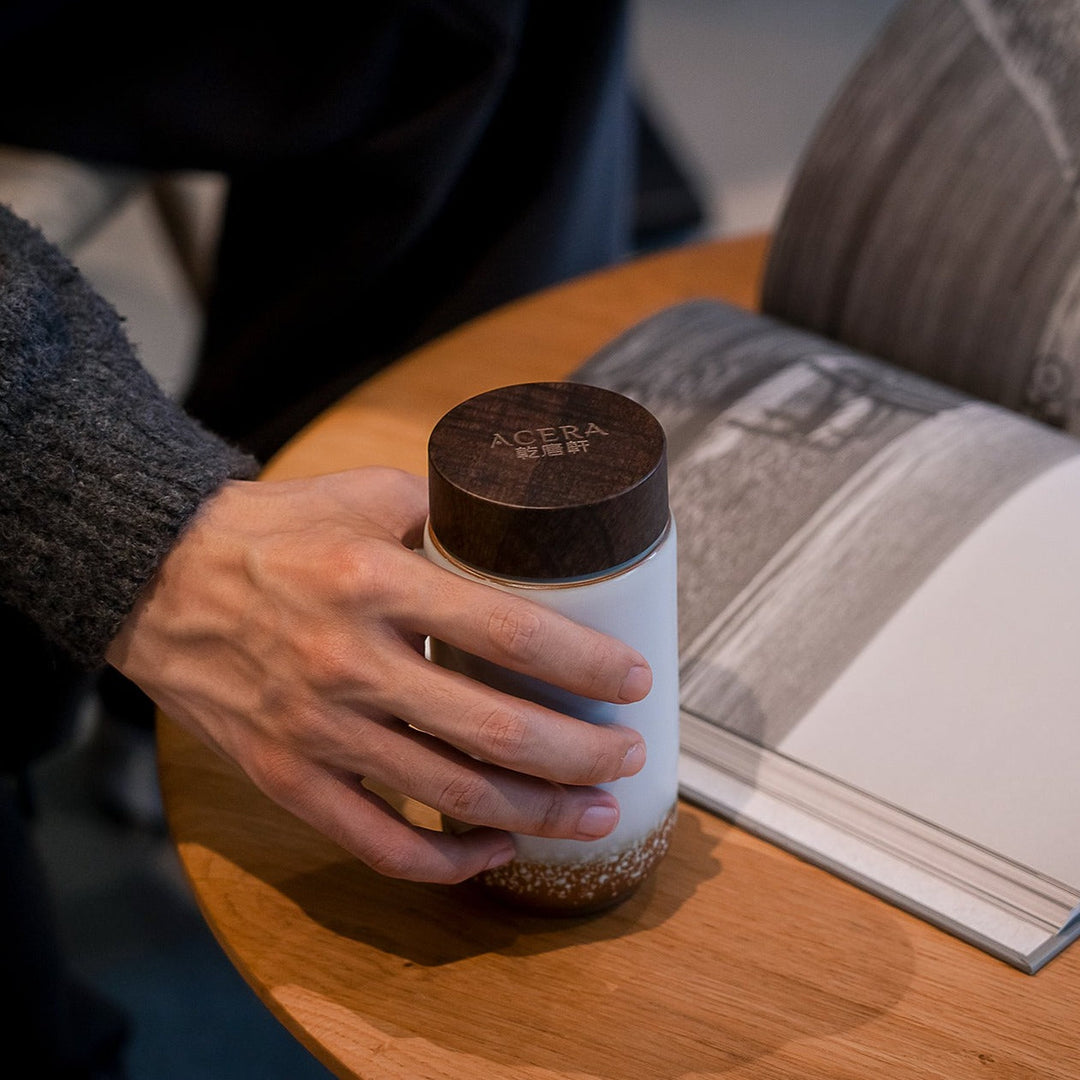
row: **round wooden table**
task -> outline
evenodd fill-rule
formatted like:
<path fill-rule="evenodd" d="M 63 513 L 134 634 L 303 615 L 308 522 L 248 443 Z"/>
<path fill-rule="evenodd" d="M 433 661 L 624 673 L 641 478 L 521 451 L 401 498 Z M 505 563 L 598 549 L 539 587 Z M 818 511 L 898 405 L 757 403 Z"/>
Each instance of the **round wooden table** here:
<path fill-rule="evenodd" d="M 704 1080 L 708 1078 L 1040 1078 L 1080 1078 L 1080 949 L 1068 951 L 1029 977 L 843 881 L 695 807 L 683 805 L 670 853 L 652 880 L 623 907 L 586 919 L 546 919 L 520 915 L 496 906 L 466 886 L 440 887 L 383 879 L 261 795 L 234 767 L 160 716 L 159 749 L 162 786 L 175 844 L 203 914 L 229 957 L 280 1021 L 338 1076 L 377 1080 Z M 563 377 L 619 332 L 670 303 L 694 297 L 720 297 L 749 307 L 755 303 L 766 241 L 753 238 L 676 249 L 603 272 L 512 304 L 421 349 L 357 389 L 296 438 L 267 469 L 267 478 L 285 478 L 380 462 L 424 473 L 427 434 L 443 412 L 470 395 L 503 383 Z"/>

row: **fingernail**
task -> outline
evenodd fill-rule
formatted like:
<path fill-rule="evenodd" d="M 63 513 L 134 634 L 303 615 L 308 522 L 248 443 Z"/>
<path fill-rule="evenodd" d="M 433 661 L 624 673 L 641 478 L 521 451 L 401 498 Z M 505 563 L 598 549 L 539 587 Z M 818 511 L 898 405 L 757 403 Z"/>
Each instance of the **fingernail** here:
<path fill-rule="evenodd" d="M 508 840 L 505 844 L 500 846 L 492 855 L 483 869 L 486 871 L 495 869 L 511 861 L 516 856 L 516 851 L 512 841 Z"/>
<path fill-rule="evenodd" d="M 622 682 L 619 692 L 620 701 L 631 702 L 640 700 L 646 696 L 651 688 L 652 682 L 652 673 L 647 665 L 635 665 L 629 671 Z"/>
<path fill-rule="evenodd" d="M 631 776 L 639 772 L 645 763 L 646 757 L 646 748 L 644 742 L 637 742 L 631 746 L 624 757 L 619 775 L 621 777 Z"/>
<path fill-rule="evenodd" d="M 578 825 L 578 836 L 585 838 L 598 838 L 608 835 L 618 822 L 619 812 L 617 807 L 604 804 L 597 804 L 586 809 L 579 820 Z"/>

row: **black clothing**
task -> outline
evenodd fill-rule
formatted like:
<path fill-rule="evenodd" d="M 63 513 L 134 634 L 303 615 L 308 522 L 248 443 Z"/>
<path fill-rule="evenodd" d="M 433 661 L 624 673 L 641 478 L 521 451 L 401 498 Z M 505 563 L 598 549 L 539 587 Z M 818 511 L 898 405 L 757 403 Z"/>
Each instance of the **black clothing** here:
<path fill-rule="evenodd" d="M 0 301 L 6 272 L 33 281 L 40 303 L 0 308 L 0 439 L 19 478 L 19 493 L 0 496 L 1 539 L 23 542 L 0 552 L 6 610 L 0 611 L 0 642 L 7 660 L 18 638 L 30 653 L 18 667 L 4 663 L 9 700 L 34 702 L 33 713 L 8 718 L 0 784 L 0 910 L 8 912 L 2 956 L 9 986 L 42 985 L 26 1003 L 33 1016 L 7 1035 L 8 1050 L 28 1045 L 37 1075 L 104 1076 L 122 1045 L 123 1025 L 72 984 L 57 948 L 16 795 L 32 759 L 66 734 L 82 682 L 191 513 L 228 476 L 251 475 L 255 462 L 214 436 L 264 460 L 304 423 L 344 390 L 427 338 L 503 301 L 616 260 L 628 252 L 632 223 L 632 114 L 627 72 L 625 3 L 603 0 L 568 5 L 555 0 L 373 0 L 357 7 L 260 8 L 234 20 L 228 5 L 191 3 L 175 14 L 144 5 L 36 0 L 5 5 L 0 36 L 0 142 L 148 170 L 209 169 L 227 174 L 229 191 L 201 353 L 183 417 L 138 371 L 112 315 L 65 263 L 15 220 L 0 232 Z M 18 402 L 27 400 L 41 424 L 29 423 Z M 42 525 L 45 508 L 59 516 L 52 531 Z M 68 404 L 77 423 L 62 422 Z"/>

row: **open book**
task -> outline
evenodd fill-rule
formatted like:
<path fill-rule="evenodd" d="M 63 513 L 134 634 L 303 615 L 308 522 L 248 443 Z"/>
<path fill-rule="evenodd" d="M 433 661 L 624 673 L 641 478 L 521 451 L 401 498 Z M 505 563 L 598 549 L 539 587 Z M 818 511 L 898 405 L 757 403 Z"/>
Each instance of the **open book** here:
<path fill-rule="evenodd" d="M 1080 96 L 1080 16 L 1072 3 L 1021 4 L 1007 0 L 916 0 L 903 5 L 842 91 L 813 141 L 788 200 L 769 256 L 760 315 L 702 298 L 673 307 L 636 326 L 578 370 L 574 377 L 621 391 L 653 410 L 668 432 L 672 505 L 679 528 L 683 795 L 903 906 L 1023 970 L 1033 972 L 1080 934 L 1080 282 Z"/>

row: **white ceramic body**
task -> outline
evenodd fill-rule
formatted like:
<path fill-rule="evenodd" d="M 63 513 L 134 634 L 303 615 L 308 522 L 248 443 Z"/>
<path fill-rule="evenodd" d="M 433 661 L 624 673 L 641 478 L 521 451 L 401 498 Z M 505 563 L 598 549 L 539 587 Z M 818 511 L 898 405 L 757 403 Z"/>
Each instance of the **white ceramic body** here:
<path fill-rule="evenodd" d="M 582 698 L 492 664 L 438 642 L 431 642 L 431 660 L 509 693 L 596 724 L 619 723 L 638 730 L 646 742 L 647 762 L 638 774 L 604 785 L 620 802 L 620 820 L 613 833 L 594 842 L 514 835 L 519 860 L 549 864 L 575 863 L 629 850 L 652 834 L 673 810 L 678 795 L 679 699 L 676 530 L 673 520 L 665 537 L 646 557 L 615 574 L 570 584 L 521 584 L 474 573 L 444 557 L 425 529 L 424 550 L 429 559 L 448 570 L 548 606 L 582 624 L 614 636 L 639 651 L 650 664 L 654 680 L 651 691 L 641 702 L 619 705 Z"/>

